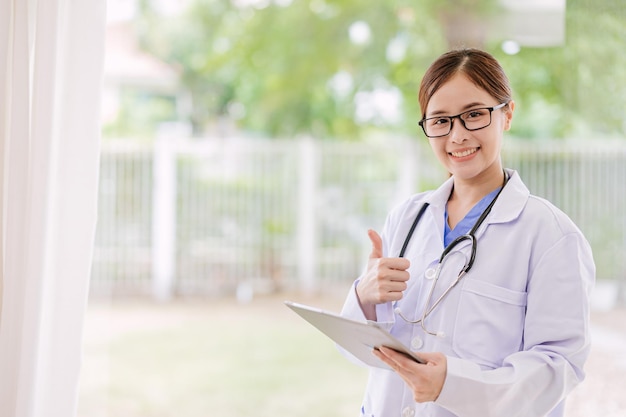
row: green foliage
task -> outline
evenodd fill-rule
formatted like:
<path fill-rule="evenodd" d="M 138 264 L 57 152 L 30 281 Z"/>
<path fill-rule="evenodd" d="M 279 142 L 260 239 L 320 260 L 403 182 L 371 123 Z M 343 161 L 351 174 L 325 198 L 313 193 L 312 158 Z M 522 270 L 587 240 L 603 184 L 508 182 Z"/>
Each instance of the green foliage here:
<path fill-rule="evenodd" d="M 228 0 L 196 0 L 187 13 L 177 18 L 162 19 L 148 12 L 141 23 L 144 46 L 154 54 L 183 68 L 183 83 L 193 96 L 194 110 L 192 120 L 197 131 L 202 131 L 220 116 L 227 115 L 237 120 L 244 129 L 274 136 L 290 136 L 303 133 L 321 137 L 335 136 L 350 137 L 367 128 L 403 126 L 404 116 L 394 124 L 382 120 L 360 123 L 354 118 L 356 93 L 395 87 L 407 103 L 410 123 L 415 124 L 415 94 L 419 77 L 414 68 L 425 68 L 436 50 L 442 50 L 443 41 L 436 25 L 415 24 L 420 20 L 429 18 L 428 11 L 417 6 L 399 6 L 400 1 L 367 3 L 354 0 L 332 1 L 295 1 L 287 6 L 271 5 L 261 9 L 250 7 L 237 8 Z M 356 22 L 364 22 L 363 31 L 370 30 L 370 37 L 360 44 L 350 40 L 350 27 Z M 386 50 L 393 39 L 396 43 L 399 57 L 390 62 Z M 332 81 L 337 74 L 348 75 L 344 83 L 333 90 Z"/>
<path fill-rule="evenodd" d="M 170 96 L 157 94 L 138 89 L 126 88 L 121 90 L 120 99 L 120 110 L 115 120 L 103 126 L 103 132 L 105 136 L 112 137 L 118 137 L 128 135 L 138 138 L 153 138 L 157 130 L 160 123 L 172 121 L 176 119 L 176 104 L 174 98 Z"/>
<path fill-rule="evenodd" d="M 195 0 L 181 16 L 165 18 L 150 12 L 148 0 L 138 27 L 144 47 L 155 55 L 181 68 L 183 86 L 192 95 L 193 109 L 190 117 L 196 133 L 204 133 L 223 118 L 233 119 L 241 130 L 274 137 L 291 137 L 304 134 L 322 138 L 358 138 L 369 132 L 380 130 L 420 136 L 416 122 L 420 115 L 416 96 L 422 74 L 433 59 L 450 47 L 449 28 L 464 17 L 492 16 L 498 8 L 495 0 L 458 0 L 411 2 L 396 0 L 381 2 L 365 2 L 357 0 L 306 0 L 251 2 L 220 0 Z M 590 0 L 567 1 L 567 44 L 561 47 L 543 48 L 523 48 L 519 54 L 510 57 L 500 50 L 501 39 L 489 38 L 484 47 L 502 61 L 513 85 L 518 106 L 512 134 L 529 138 L 581 136 L 590 133 L 605 135 L 623 135 L 626 129 L 623 112 L 626 107 L 626 56 L 621 52 L 626 39 L 626 9 L 619 0 L 604 0 L 601 7 Z M 393 106 L 373 92 L 382 92 L 393 99 L 400 98 L 401 115 L 383 115 Z"/>
<path fill-rule="evenodd" d="M 602 1 L 603 7 L 598 7 L 598 3 L 587 0 L 567 1 L 566 20 L 566 43 L 563 47 L 543 48 L 523 48 L 519 54 L 510 57 L 501 52 L 493 54 L 500 59 L 514 87 L 517 109 L 512 134 L 528 138 L 541 137 L 565 138 L 599 136 L 616 136 L 623 137 L 626 130 L 624 111 L 626 107 L 626 55 L 622 53 L 626 40 L 626 7 L 619 1 Z"/>

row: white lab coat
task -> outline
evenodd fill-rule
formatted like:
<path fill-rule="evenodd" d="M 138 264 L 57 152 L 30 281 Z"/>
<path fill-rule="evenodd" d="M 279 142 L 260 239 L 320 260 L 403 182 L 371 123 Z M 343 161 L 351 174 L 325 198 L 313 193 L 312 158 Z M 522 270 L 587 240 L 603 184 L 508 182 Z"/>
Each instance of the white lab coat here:
<path fill-rule="evenodd" d="M 426 201 L 430 204 L 419 223 L 404 255 L 410 262 L 408 288 L 399 302 L 377 305 L 377 320 L 401 341 L 415 351 L 442 352 L 447 356 L 447 374 L 442 391 L 435 402 L 416 403 L 403 381 L 392 371 L 372 367 L 360 415 L 380 417 L 451 417 L 507 417 L 562 416 L 564 398 L 584 377 L 583 366 L 590 349 L 589 324 L 589 295 L 595 279 L 595 268 L 590 247 L 581 232 L 565 214 L 545 200 L 531 195 L 516 172 L 508 169 L 510 179 L 477 234 L 477 256 L 471 270 L 425 320 L 427 330 L 445 332 L 444 338 L 425 334 L 420 325 L 409 324 L 393 313 L 396 306 L 410 319 L 420 318 L 431 283 L 424 275 L 426 269 L 436 263 L 443 250 L 444 209 L 452 188 L 452 178 L 436 190 L 415 195 L 390 212 L 382 232 L 384 257 L 397 257 L 408 231 L 418 211 Z M 462 242 L 446 262 L 432 298 L 436 299 L 456 277 L 470 251 L 470 242 Z M 348 295 L 341 314 L 347 317 L 364 320 L 355 292 L 357 280 Z"/>

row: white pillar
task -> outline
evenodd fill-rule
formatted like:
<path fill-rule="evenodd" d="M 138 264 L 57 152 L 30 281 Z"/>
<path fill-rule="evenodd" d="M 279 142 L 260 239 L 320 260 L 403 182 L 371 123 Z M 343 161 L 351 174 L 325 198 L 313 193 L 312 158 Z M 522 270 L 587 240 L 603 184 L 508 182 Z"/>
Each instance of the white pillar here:
<path fill-rule="evenodd" d="M 408 138 L 399 139 L 399 147 L 401 154 L 398 159 L 400 164 L 397 181 L 396 192 L 394 199 L 389 208 L 398 204 L 405 200 L 411 195 L 417 192 L 417 185 L 419 172 L 420 154 L 420 148 L 414 139 Z"/>
<path fill-rule="evenodd" d="M 175 259 L 176 207 L 176 156 L 172 144 L 173 138 L 166 136 L 159 136 L 155 142 L 153 162 L 153 188 L 152 251 L 152 295 L 158 301 L 166 301 L 170 299 L 172 294 L 175 265 Z"/>
<path fill-rule="evenodd" d="M 317 288 L 317 247 L 318 243 L 316 219 L 317 187 L 319 172 L 319 160 L 318 149 L 313 139 L 309 138 L 302 138 L 299 142 L 299 152 L 298 159 L 299 163 L 297 225 L 297 240 L 298 262 L 297 267 L 300 289 L 307 293 L 313 293 Z"/>

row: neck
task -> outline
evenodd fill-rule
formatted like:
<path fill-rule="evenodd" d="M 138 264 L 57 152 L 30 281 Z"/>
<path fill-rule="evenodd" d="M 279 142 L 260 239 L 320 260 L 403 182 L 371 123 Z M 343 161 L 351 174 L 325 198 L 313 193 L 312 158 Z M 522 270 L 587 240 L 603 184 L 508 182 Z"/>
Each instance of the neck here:
<path fill-rule="evenodd" d="M 473 206 L 484 197 L 496 189 L 503 186 L 505 178 L 505 173 L 500 167 L 497 174 L 493 174 L 479 178 L 475 178 L 470 180 L 454 178 L 454 187 L 451 195 L 449 201 L 454 201 L 462 206 Z"/>
<path fill-rule="evenodd" d="M 504 186 L 505 178 L 505 173 L 501 170 L 499 175 L 491 175 L 488 181 L 478 182 L 474 181 L 470 183 L 466 181 L 455 181 L 453 191 L 447 203 L 448 223 L 451 229 L 454 229 L 459 221 L 464 218 L 471 208 L 479 201 L 488 194 L 498 188 Z"/>

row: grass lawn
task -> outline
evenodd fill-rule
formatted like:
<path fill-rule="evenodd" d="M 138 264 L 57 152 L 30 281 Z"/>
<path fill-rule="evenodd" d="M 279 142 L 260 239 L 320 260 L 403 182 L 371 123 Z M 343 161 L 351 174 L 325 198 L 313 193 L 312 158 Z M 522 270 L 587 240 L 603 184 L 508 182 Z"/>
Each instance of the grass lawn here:
<path fill-rule="evenodd" d="M 366 369 L 354 365 L 340 355 L 331 341 L 281 303 L 286 298 L 335 311 L 339 310 L 343 300 L 334 298 L 316 299 L 283 296 L 260 298 L 245 306 L 226 300 L 160 303 L 139 302 L 91 303 L 86 316 L 78 417 L 294 417 L 305 416 L 340 417 L 358 415 L 367 375 Z M 587 374 L 585 381 L 571 394 L 566 407 L 566 417 L 626 417 L 626 404 L 624 376 L 626 369 L 626 308 L 592 314 L 593 343 L 590 357 L 585 367 Z"/>
<path fill-rule="evenodd" d="M 195 301 L 188 303 L 178 301 L 166 304 L 126 303 L 91 304 L 86 319 L 83 366 L 78 417 L 164 417 L 313 416 L 317 415 L 326 417 L 358 415 L 367 374 L 366 370 L 350 363 L 338 352 L 332 342 L 282 304 L 283 298 L 264 298 L 245 305 L 227 301 Z M 295 299 L 336 311 L 340 310 L 341 300 L 309 300 Z"/>

